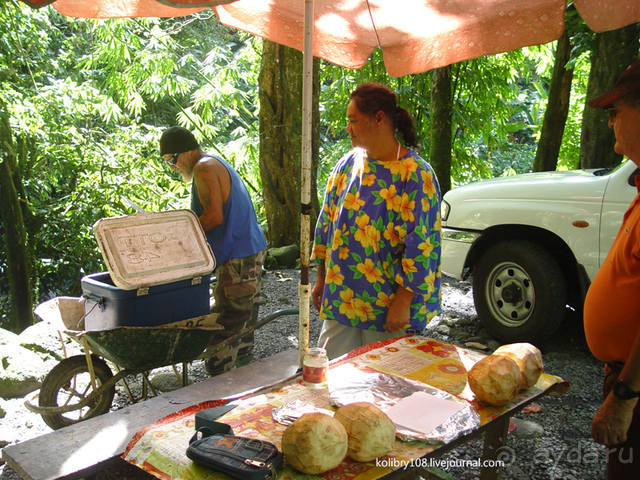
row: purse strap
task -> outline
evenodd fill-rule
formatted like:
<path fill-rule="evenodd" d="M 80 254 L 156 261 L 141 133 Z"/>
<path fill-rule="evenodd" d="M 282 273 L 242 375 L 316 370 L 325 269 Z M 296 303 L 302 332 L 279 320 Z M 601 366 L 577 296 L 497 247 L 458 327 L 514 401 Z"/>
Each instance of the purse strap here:
<path fill-rule="evenodd" d="M 227 435 L 234 435 L 233 431 L 230 425 L 220 422 L 211 422 L 211 426 L 203 427 L 197 430 L 188 443 L 190 444 L 197 440 L 218 434 Z"/>

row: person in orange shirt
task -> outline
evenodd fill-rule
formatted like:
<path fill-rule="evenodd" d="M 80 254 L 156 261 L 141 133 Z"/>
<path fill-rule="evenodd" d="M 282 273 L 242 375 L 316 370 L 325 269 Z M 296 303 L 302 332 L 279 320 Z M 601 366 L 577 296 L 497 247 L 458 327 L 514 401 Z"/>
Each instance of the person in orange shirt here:
<path fill-rule="evenodd" d="M 586 296 L 584 310 L 584 328 L 589 347 L 594 356 L 605 362 L 604 401 L 592 421 L 592 436 L 595 441 L 607 446 L 607 479 L 625 479 L 640 478 L 640 406 L 637 401 L 640 396 L 640 174 L 635 179 L 639 192 L 624 216 L 623 223 L 607 256 L 591 285 Z M 613 129 L 616 138 L 615 151 L 627 157 L 640 167 L 640 59 L 628 67 L 618 80 L 612 90 L 590 101 L 590 107 L 605 109 L 609 116 L 609 127 Z"/>

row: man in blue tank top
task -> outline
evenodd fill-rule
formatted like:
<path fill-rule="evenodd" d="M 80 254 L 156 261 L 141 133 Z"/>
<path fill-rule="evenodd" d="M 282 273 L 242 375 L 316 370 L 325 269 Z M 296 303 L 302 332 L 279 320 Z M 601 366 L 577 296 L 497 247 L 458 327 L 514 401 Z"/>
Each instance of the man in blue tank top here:
<path fill-rule="evenodd" d="M 260 290 L 262 266 L 266 244 L 264 234 L 258 223 L 249 193 L 236 171 L 223 160 L 203 152 L 193 134 L 185 128 L 174 126 L 164 131 L 160 140 L 160 154 L 173 170 L 179 172 L 184 181 L 192 182 L 191 197 L 191 208 L 198 216 L 217 263 L 216 271 L 217 283 L 214 290 L 215 309 L 220 315 L 218 322 L 225 326 L 224 335 L 230 336 L 253 324 L 257 318 L 256 297 Z M 205 364 L 209 375 L 215 375 L 251 361 L 253 348 L 253 332 L 234 341 L 208 359 Z"/>

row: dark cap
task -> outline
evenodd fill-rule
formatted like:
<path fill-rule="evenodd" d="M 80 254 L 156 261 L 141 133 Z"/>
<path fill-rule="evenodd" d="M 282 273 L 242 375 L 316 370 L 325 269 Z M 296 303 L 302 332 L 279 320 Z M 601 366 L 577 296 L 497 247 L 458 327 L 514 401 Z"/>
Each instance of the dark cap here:
<path fill-rule="evenodd" d="M 614 87 L 609 91 L 589 101 L 588 105 L 593 108 L 605 108 L 612 105 L 616 101 L 622 97 L 632 92 L 640 91 L 640 60 L 636 60 L 628 66 L 616 82 Z"/>
<path fill-rule="evenodd" d="M 199 144 L 192 133 L 188 130 L 179 126 L 172 126 L 163 132 L 160 139 L 160 154 L 162 155 L 174 153 L 181 153 L 200 148 Z"/>

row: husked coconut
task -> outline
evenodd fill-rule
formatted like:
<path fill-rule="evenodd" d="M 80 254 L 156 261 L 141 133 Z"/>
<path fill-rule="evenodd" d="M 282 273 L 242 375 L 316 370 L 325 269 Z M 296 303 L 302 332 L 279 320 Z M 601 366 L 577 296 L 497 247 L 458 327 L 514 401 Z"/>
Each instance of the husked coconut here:
<path fill-rule="evenodd" d="M 348 436 L 348 449 L 347 456 L 356 461 L 365 462 L 373 460 L 388 453 L 394 446 L 396 430 L 395 425 L 387 415 L 374 405 L 368 402 L 357 402 L 340 407 L 336 412 L 334 418 L 344 426 Z"/>
<path fill-rule="evenodd" d="M 335 468 L 342 462 L 346 455 L 348 446 L 348 439 L 346 431 L 342 424 L 331 416 L 321 413 L 307 413 L 300 417 L 285 429 L 282 439 L 282 451 L 288 463 L 301 472 L 308 474 L 319 474 Z"/>
<path fill-rule="evenodd" d="M 470 388 L 478 399 L 488 404 L 498 406 L 504 405 L 510 402 L 515 396 L 519 390 L 522 383 L 522 376 L 519 366 L 514 360 L 507 356 L 497 355 L 491 355 L 482 359 L 475 364 L 468 373 L 468 380 Z"/>
<path fill-rule="evenodd" d="M 515 343 L 513 344 L 504 345 L 495 350 L 494 355 L 501 355 L 511 357 L 518 365 L 522 374 L 523 382 L 522 389 L 527 389 L 536 384 L 543 371 L 543 365 L 542 356 L 540 350 L 530 343 Z"/>

